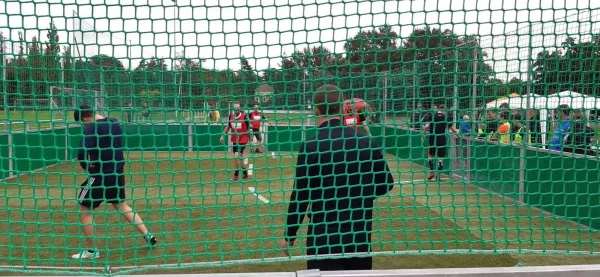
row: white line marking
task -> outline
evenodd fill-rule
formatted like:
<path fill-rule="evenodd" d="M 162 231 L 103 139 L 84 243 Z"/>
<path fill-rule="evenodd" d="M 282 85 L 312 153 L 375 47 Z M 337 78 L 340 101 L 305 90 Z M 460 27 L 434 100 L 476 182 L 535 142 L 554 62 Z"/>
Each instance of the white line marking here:
<path fill-rule="evenodd" d="M 269 203 L 269 200 L 264 197 L 256 192 L 255 188 L 253 187 L 248 187 L 249 191 L 253 193 L 256 196 L 263 202 L 265 203 Z"/>
<path fill-rule="evenodd" d="M 405 181 L 400 181 L 395 183 L 398 184 L 411 184 L 416 183 L 414 184 L 427 183 L 434 183 L 437 181 L 435 180 L 430 181 L 424 180 L 407 180 Z M 442 178 L 438 181 L 443 182 L 449 181 L 449 179 Z"/>

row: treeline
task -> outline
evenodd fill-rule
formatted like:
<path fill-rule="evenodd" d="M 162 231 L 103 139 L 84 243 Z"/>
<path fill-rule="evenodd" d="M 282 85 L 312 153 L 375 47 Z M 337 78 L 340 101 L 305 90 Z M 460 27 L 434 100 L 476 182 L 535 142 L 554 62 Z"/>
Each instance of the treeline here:
<path fill-rule="evenodd" d="M 530 84 L 517 78 L 507 81 L 498 79 L 493 67 L 485 62 L 487 55 L 476 36 L 460 36 L 450 31 L 432 28 L 417 28 L 406 39 L 401 39 L 390 25 L 361 31 L 345 41 L 343 53 L 335 53 L 323 46 L 305 47 L 283 57 L 278 67 L 257 71 L 244 56 L 239 60 L 241 70 L 218 70 L 204 68 L 202 59 L 179 59 L 172 68 L 162 58 L 154 57 L 142 61 L 133 69 L 126 69 L 119 58 L 101 55 L 75 60 L 72 48 L 61 43 L 55 25 L 50 25 L 44 43 L 36 36 L 27 42 L 20 32 L 18 39 L 0 36 L 3 42 L 19 46 L 16 53 L 0 53 L 8 58 L 4 68 L 6 78 L 1 81 L 2 89 L 8 96 L 10 106 L 20 106 L 23 99 L 48 99 L 50 95 L 62 92 L 51 87 L 57 87 L 106 92 L 109 106 L 120 107 L 147 102 L 156 107 L 188 107 L 201 108 L 204 102 L 214 103 L 233 100 L 253 104 L 256 88 L 262 84 L 269 84 L 278 99 L 285 99 L 273 104 L 293 106 L 302 104 L 305 93 L 324 83 L 333 83 L 346 90 L 349 96 L 392 101 L 391 109 L 411 109 L 414 102 L 426 108 L 434 101 L 451 98 L 458 93 L 460 107 L 470 107 L 473 85 L 477 86 L 477 105 L 513 93 L 525 94 L 529 85 L 535 94 L 548 94 L 568 90 L 594 95 L 600 94 L 596 85 L 600 72 L 599 48 L 600 36 L 596 35 L 589 41 L 577 42 L 571 37 L 555 51 L 544 51 L 538 54 L 530 70 L 534 74 Z"/>

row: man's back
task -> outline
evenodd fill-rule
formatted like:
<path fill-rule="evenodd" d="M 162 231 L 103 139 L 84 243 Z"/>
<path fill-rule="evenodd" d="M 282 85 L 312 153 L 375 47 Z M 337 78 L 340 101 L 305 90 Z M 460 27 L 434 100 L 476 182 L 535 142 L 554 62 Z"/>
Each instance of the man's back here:
<path fill-rule="evenodd" d="M 438 138 L 445 138 L 448 129 L 451 124 L 451 120 L 449 116 L 446 114 L 441 112 L 437 112 L 433 117 L 431 121 L 431 128 L 430 134 L 435 137 Z"/>
<path fill-rule="evenodd" d="M 115 118 L 105 118 L 96 121 L 86 126 L 84 130 L 84 144 L 85 152 L 89 157 L 89 162 L 95 166 L 87 169 L 92 173 L 97 173 L 101 172 L 106 174 L 117 173 L 123 173 L 124 167 L 124 159 L 122 138 L 123 134 L 120 124 Z"/>
<path fill-rule="evenodd" d="M 317 136 L 309 139 L 305 145 L 305 158 L 306 170 L 297 170 L 297 178 L 302 178 L 303 172 L 308 179 L 307 185 L 311 225 L 309 232 L 317 237 L 308 237 L 308 245 L 324 246 L 323 250 L 327 252 L 338 252 L 344 245 L 344 251 L 354 252 L 367 250 L 367 244 L 370 240 L 368 232 L 372 229 L 371 224 L 373 203 L 375 198 L 385 194 L 393 188 L 393 178 L 386 163 L 381 150 L 374 140 L 365 134 L 348 127 L 343 127 L 341 120 L 331 120 L 319 130 Z"/>

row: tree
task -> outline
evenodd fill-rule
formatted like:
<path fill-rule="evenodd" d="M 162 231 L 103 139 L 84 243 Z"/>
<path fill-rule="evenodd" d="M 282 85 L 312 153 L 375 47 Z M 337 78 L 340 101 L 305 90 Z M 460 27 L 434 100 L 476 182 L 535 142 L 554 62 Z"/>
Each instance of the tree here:
<path fill-rule="evenodd" d="M 456 35 L 452 31 L 426 27 L 422 29 L 415 29 L 409 37 L 402 42 L 402 49 L 396 53 L 401 57 L 403 68 L 401 72 L 407 72 L 414 75 L 417 81 L 417 98 L 429 102 L 437 102 L 453 99 L 456 86 L 459 99 L 459 108 L 466 108 L 471 106 L 472 89 L 474 85 L 480 91 L 488 85 L 495 74 L 491 66 L 485 63 L 483 59 L 487 54 L 479 44 L 479 39 L 475 36 L 462 36 Z M 425 107 L 431 103 L 425 103 Z M 451 106 L 451 102 L 446 105 Z"/>
<path fill-rule="evenodd" d="M 536 59 L 533 64 L 533 68 L 534 74 L 533 78 L 536 89 L 536 93 L 546 95 L 562 91 L 569 90 L 576 91 L 583 94 L 600 95 L 600 91 L 596 85 L 597 81 L 600 77 L 600 59 L 599 55 L 600 45 L 600 35 L 593 35 L 591 40 L 586 42 L 578 41 L 571 37 L 568 38 L 562 43 L 560 48 L 554 51 L 544 50 L 537 54 Z"/>
<path fill-rule="evenodd" d="M 97 68 L 102 68 L 106 70 L 112 69 L 119 70 L 124 70 L 125 68 L 122 62 L 118 59 L 114 57 L 106 55 L 107 54 L 101 54 L 93 56 L 89 59 L 90 64 Z"/>
<path fill-rule="evenodd" d="M 45 77 L 44 92 L 48 92 L 48 86 L 57 86 L 60 79 L 61 68 L 60 61 L 60 54 L 59 37 L 57 29 L 55 25 L 51 21 L 50 27 L 46 36 L 48 40 L 46 43 L 46 48 L 44 49 L 43 62 Z"/>
<path fill-rule="evenodd" d="M 30 44 L 29 43 L 27 60 L 30 68 L 30 75 L 32 83 L 31 85 L 32 89 L 32 93 L 44 95 L 47 93 L 46 87 L 45 80 L 44 59 L 41 51 L 42 47 L 41 43 L 37 39 L 34 35 Z"/>
<path fill-rule="evenodd" d="M 344 46 L 346 53 L 346 58 L 350 66 L 351 72 L 378 72 L 389 71 L 392 69 L 392 65 L 398 62 L 399 57 L 393 54 L 398 53 L 398 35 L 389 24 L 381 27 L 366 31 L 361 31 L 353 37 L 347 40 Z"/>

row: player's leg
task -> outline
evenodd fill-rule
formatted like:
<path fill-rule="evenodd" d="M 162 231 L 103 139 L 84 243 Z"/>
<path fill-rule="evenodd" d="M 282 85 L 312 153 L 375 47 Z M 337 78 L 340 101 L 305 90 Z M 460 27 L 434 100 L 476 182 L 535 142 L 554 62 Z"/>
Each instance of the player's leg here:
<path fill-rule="evenodd" d="M 234 175 L 231 179 L 230 177 L 230 181 L 237 181 L 239 178 L 239 146 L 240 145 L 236 144 L 232 146 L 232 151 L 234 154 L 234 166 L 235 170 Z"/>
<path fill-rule="evenodd" d="M 239 146 L 239 159 L 240 167 L 243 173 L 243 179 L 247 179 L 248 177 L 248 173 L 246 168 L 246 164 L 244 163 L 245 155 L 244 155 L 246 148 L 247 145 L 243 144 Z"/>
<path fill-rule="evenodd" d="M 427 176 L 427 180 L 433 180 L 436 176 L 434 169 L 435 163 L 434 158 L 436 155 L 437 147 L 436 149 L 435 141 L 434 141 L 430 138 L 429 142 L 428 155 L 428 165 L 430 172 Z"/>
<path fill-rule="evenodd" d="M 155 245 L 157 242 L 156 238 L 149 232 L 144 222 L 140 216 L 136 213 L 133 210 L 125 201 L 126 198 L 125 193 L 125 175 L 112 175 L 105 178 L 106 180 L 111 182 L 111 186 L 106 189 L 106 193 L 107 203 L 111 203 L 115 210 L 118 210 L 129 223 L 133 223 L 138 231 L 144 236 L 144 240 L 151 246 Z"/>
<path fill-rule="evenodd" d="M 437 168 L 438 172 L 442 171 L 444 167 L 444 160 L 446 156 L 447 150 L 447 143 L 445 138 L 440 138 L 436 143 L 437 151 L 436 151 L 438 162 Z M 438 174 L 438 182 L 439 180 L 439 172 Z"/>
<path fill-rule="evenodd" d="M 98 207 L 103 201 L 104 190 L 101 186 L 102 182 L 102 176 L 90 176 L 81 186 L 81 190 L 78 196 L 81 229 L 85 239 L 84 248 L 80 251 L 72 256 L 73 259 L 94 259 L 99 258 L 100 254 L 95 248 L 93 235 L 94 237 L 93 217 L 92 210 Z"/>
<path fill-rule="evenodd" d="M 262 137 L 260 131 L 260 129 L 253 129 L 253 134 L 256 139 L 257 143 L 257 144 L 254 148 L 254 153 L 259 153 L 264 152 L 262 144 Z"/>

